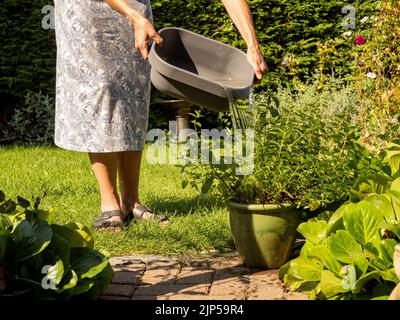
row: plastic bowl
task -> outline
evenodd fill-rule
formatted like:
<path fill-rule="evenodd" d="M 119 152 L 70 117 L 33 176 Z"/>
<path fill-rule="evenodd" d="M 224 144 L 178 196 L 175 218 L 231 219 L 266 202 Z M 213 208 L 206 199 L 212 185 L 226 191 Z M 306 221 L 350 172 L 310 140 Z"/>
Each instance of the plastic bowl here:
<path fill-rule="evenodd" d="M 154 86 L 160 91 L 173 97 L 185 100 L 213 111 L 220 112 L 229 110 L 229 92 L 233 97 L 244 99 L 248 97 L 254 78 L 254 72 L 247 60 L 246 54 L 234 47 L 219 42 L 187 30 L 179 28 L 168 27 L 160 30 L 159 34 L 164 40 L 164 44 L 160 47 L 153 41 L 148 59 L 151 65 L 151 80 Z"/>

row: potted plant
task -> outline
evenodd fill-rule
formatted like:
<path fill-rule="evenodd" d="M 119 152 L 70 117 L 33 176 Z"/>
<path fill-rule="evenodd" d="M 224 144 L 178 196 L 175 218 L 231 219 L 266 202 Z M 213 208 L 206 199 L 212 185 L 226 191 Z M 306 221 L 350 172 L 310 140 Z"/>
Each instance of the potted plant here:
<path fill-rule="evenodd" d="M 336 207 L 343 203 L 348 195 L 347 191 L 359 174 L 369 170 L 370 154 L 359 144 L 358 123 L 353 95 L 349 88 L 337 89 L 333 85 L 328 89 L 318 90 L 315 85 L 303 86 L 295 92 L 288 89 L 280 89 L 274 97 L 266 93 L 257 95 L 257 114 L 253 129 L 254 135 L 253 171 L 247 175 L 236 175 L 238 163 L 227 164 L 222 161 L 217 164 L 194 164 L 183 167 L 187 179 L 182 186 L 190 185 L 205 193 L 215 188 L 226 202 L 229 212 L 231 229 L 236 246 L 246 265 L 254 267 L 271 268 L 278 268 L 288 261 L 297 233 L 297 228 L 301 220 L 302 213 L 327 210 L 329 206 Z"/>

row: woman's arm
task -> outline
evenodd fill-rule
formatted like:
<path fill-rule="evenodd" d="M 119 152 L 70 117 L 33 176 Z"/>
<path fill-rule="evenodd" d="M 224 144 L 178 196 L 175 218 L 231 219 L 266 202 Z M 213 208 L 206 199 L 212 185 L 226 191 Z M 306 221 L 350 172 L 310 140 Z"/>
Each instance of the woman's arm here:
<path fill-rule="evenodd" d="M 112 8 L 116 10 L 125 16 L 135 28 L 135 48 L 139 49 L 144 59 L 147 59 L 149 54 L 148 41 L 149 39 L 153 39 L 158 45 L 162 45 L 163 40 L 158 34 L 149 20 L 144 17 L 138 12 L 132 8 L 126 0 L 105 0 L 106 3 Z"/>
<path fill-rule="evenodd" d="M 249 62 L 253 67 L 258 80 L 261 80 L 263 76 L 267 71 L 267 66 L 261 53 L 257 39 L 250 9 L 246 0 L 221 0 L 225 7 L 232 20 L 237 27 L 244 40 L 245 40 L 248 48 L 247 56 Z"/>

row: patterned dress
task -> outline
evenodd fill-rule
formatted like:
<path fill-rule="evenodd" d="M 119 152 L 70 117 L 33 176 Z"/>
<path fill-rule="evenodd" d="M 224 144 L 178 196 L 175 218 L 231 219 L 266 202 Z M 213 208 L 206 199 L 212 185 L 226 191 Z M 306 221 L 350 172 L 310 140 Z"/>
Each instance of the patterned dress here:
<path fill-rule="evenodd" d="M 55 144 L 61 148 L 83 152 L 105 152 L 138 151 L 143 150 L 147 131 L 150 96 L 150 64 L 142 58 L 140 53 L 134 46 L 134 28 L 125 17 L 113 9 L 103 0 L 54 0 L 57 50 L 56 109 L 55 132 Z M 150 0 L 128 0 L 132 7 L 153 22 Z"/>

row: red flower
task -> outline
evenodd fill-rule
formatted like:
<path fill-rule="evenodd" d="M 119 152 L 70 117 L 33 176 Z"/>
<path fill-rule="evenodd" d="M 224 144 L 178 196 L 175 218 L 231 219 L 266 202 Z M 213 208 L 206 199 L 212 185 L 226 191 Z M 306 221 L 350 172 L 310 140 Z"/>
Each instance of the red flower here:
<path fill-rule="evenodd" d="M 358 35 L 355 40 L 355 44 L 357 45 L 361 45 L 365 44 L 366 40 L 364 36 L 360 35 Z"/>

